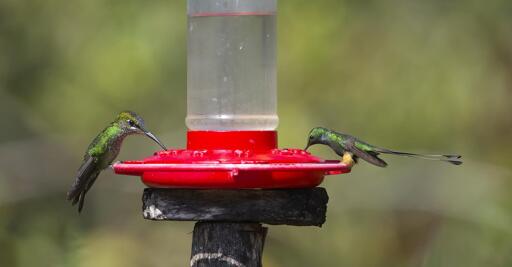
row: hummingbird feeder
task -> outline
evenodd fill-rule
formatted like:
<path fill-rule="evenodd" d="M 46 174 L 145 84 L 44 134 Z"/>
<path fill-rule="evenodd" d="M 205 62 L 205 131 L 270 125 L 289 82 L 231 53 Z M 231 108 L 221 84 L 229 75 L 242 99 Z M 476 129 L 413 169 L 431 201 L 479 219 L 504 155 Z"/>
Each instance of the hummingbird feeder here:
<path fill-rule="evenodd" d="M 186 124 L 188 128 L 186 149 L 176 149 L 156 152 L 153 156 L 137 161 L 130 161 L 114 164 L 114 171 L 118 174 L 141 176 L 143 183 L 151 187 L 172 188 L 228 188 L 232 189 L 267 188 L 308 188 L 318 186 L 323 180 L 325 175 L 346 173 L 350 171 L 349 167 L 337 161 L 321 159 L 301 149 L 279 149 L 277 139 L 278 116 L 276 110 L 276 0 L 243 0 L 237 1 L 215 0 L 188 0 L 188 60 L 187 83 L 187 111 Z"/>

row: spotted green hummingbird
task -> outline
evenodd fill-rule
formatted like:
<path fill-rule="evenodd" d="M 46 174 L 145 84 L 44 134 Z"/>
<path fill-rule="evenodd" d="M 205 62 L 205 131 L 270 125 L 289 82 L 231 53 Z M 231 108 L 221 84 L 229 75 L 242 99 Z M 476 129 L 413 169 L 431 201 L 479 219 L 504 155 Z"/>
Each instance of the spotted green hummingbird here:
<path fill-rule="evenodd" d="M 351 167 L 357 162 L 358 158 L 360 158 L 374 165 L 381 167 L 385 167 L 388 165 L 385 161 L 378 157 L 379 154 L 388 154 L 433 160 L 444 161 L 456 165 L 462 164 L 462 160 L 460 155 L 429 155 L 395 151 L 371 145 L 353 136 L 337 132 L 321 127 L 315 127 L 309 133 L 306 150 L 311 146 L 317 144 L 321 144 L 329 146 L 336 154 L 342 157 L 342 163 L 346 164 Z"/>
<path fill-rule="evenodd" d="M 165 150 L 167 150 L 159 139 L 145 128 L 143 119 L 138 115 L 131 111 L 125 111 L 120 113 L 114 121 L 96 136 L 96 137 L 89 146 L 84 156 L 82 164 L 78 171 L 74 182 L 67 194 L 67 200 L 72 201 L 72 205 L 78 204 L 78 210 L 80 213 L 83 207 L 86 194 L 94 183 L 100 172 L 110 166 L 118 155 L 123 141 L 128 135 L 141 134 L 146 136 L 154 141 Z"/>

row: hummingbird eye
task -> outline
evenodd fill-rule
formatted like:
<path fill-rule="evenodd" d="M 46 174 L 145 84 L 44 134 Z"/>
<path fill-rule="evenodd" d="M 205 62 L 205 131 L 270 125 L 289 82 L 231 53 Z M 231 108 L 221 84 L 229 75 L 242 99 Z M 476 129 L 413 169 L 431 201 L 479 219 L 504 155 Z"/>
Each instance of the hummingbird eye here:
<path fill-rule="evenodd" d="M 135 125 L 135 122 L 132 120 L 127 120 L 128 124 L 132 127 L 136 126 Z"/>

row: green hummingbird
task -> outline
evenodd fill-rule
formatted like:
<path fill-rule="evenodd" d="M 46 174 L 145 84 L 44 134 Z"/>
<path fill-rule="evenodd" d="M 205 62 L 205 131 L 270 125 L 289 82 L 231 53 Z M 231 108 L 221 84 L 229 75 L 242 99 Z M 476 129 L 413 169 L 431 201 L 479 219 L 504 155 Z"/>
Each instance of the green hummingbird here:
<path fill-rule="evenodd" d="M 340 133 L 321 127 L 316 127 L 311 130 L 309 134 L 306 150 L 311 146 L 317 144 L 321 144 L 329 146 L 338 155 L 342 157 L 342 163 L 352 166 L 360 158 L 374 165 L 381 167 L 385 167 L 388 165 L 385 161 L 378 157 L 379 154 L 389 154 L 412 157 L 433 160 L 444 161 L 456 165 L 462 164 L 462 160 L 460 155 L 427 155 L 395 151 L 375 146 L 362 141 L 355 137 L 347 134 Z"/>
<path fill-rule="evenodd" d="M 100 172 L 110 166 L 119 153 L 123 140 L 129 135 L 138 134 L 142 134 L 153 140 L 165 150 L 166 148 L 155 135 L 145 129 L 144 120 L 138 115 L 131 111 L 125 111 L 120 113 L 114 121 L 107 127 L 99 133 L 89 146 L 84 156 L 83 162 L 77 173 L 75 180 L 71 188 L 67 194 L 67 200 L 72 201 L 72 205 L 79 203 L 78 210 L 80 213 L 83 207 L 86 194 L 94 183 Z"/>

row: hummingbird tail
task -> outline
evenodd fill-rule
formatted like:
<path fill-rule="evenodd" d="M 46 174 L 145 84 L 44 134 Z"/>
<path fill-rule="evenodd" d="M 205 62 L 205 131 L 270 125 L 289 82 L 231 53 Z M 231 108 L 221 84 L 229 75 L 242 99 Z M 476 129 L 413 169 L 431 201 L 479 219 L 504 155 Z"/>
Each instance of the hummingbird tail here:
<path fill-rule="evenodd" d="M 84 205 L 85 197 L 87 191 L 83 191 L 80 195 L 79 200 L 78 213 L 81 213 L 82 210 Z"/>
<path fill-rule="evenodd" d="M 446 162 L 456 165 L 460 165 L 463 163 L 461 155 L 445 154 L 436 155 L 422 154 L 410 153 L 406 152 L 402 152 L 385 149 L 379 149 L 378 151 L 379 153 L 388 154 L 398 155 L 402 156 L 406 156 L 415 158 L 419 158 L 429 160 L 434 160 Z"/>

